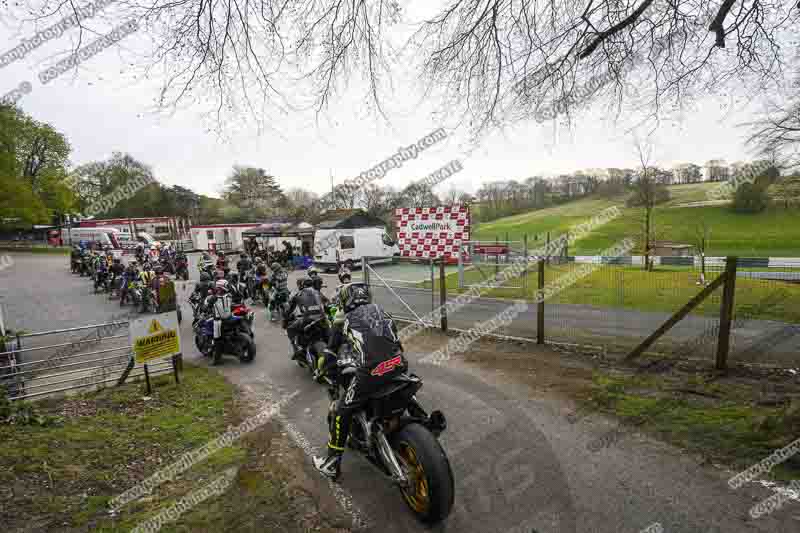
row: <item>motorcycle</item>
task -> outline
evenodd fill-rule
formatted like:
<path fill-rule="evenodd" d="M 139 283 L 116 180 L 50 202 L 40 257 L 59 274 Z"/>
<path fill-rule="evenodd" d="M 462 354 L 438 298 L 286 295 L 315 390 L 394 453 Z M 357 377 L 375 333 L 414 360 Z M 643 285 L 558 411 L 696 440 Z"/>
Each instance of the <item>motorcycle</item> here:
<path fill-rule="evenodd" d="M 276 321 L 284 316 L 288 308 L 289 290 L 276 291 L 274 287 L 270 291 L 268 308 L 270 321 Z"/>
<path fill-rule="evenodd" d="M 109 274 L 107 268 L 100 262 L 99 262 L 93 277 L 94 283 L 94 292 L 97 293 L 101 291 L 101 290 L 107 292 L 108 290 L 108 280 Z"/>
<path fill-rule="evenodd" d="M 150 312 L 158 313 L 158 297 L 154 289 L 148 286 L 143 286 L 141 292 L 141 296 L 139 312 L 142 314 Z"/>
<path fill-rule="evenodd" d="M 248 316 L 232 314 L 230 318 L 220 320 L 209 317 L 203 318 L 197 317 L 193 325 L 195 337 L 195 345 L 202 354 L 207 357 L 213 357 L 217 362 L 223 353 L 229 353 L 237 356 L 242 363 L 250 362 L 256 357 L 256 348 L 251 327 L 248 323 Z M 215 329 L 219 332 L 219 336 L 215 339 Z"/>
<path fill-rule="evenodd" d="M 143 297 L 143 293 L 145 288 L 140 281 L 131 281 L 128 286 L 127 296 L 130 298 L 130 302 L 135 306 L 133 307 L 139 307 L 142 301 Z M 121 307 L 125 301 L 121 298 L 120 303 Z"/>
<path fill-rule="evenodd" d="M 171 258 L 166 257 L 162 257 L 159 261 L 159 263 L 162 267 L 164 271 L 172 275 L 175 275 L 176 268 L 174 262 Z"/>
<path fill-rule="evenodd" d="M 447 426 L 446 419 L 441 411 L 436 410 L 428 414 L 418 402 L 416 395 L 422 386 L 422 380 L 414 374 L 402 374 L 371 395 L 364 408 L 354 413 L 347 445 L 364 456 L 388 480 L 398 487 L 405 502 L 419 520 L 427 524 L 437 524 L 448 517 L 454 502 L 454 478 L 448 458 L 438 439 Z M 353 370 L 353 366 L 342 369 L 342 380 L 337 379 L 335 384 L 326 377 L 329 386 L 328 392 L 331 402 L 327 421 L 332 424 L 337 402 Z"/>
<path fill-rule="evenodd" d="M 81 269 L 81 260 L 80 256 L 73 254 L 71 256 L 70 263 L 71 273 L 76 274 L 80 273 Z"/>
<path fill-rule="evenodd" d="M 252 339 L 254 336 L 253 325 L 255 313 L 244 304 L 233 304 L 231 308 L 233 315 L 244 319 L 244 324 L 243 322 L 242 327 L 246 329 Z"/>
<path fill-rule="evenodd" d="M 266 308 L 269 304 L 269 296 L 270 290 L 268 278 L 266 275 L 257 280 L 253 275 L 253 293 L 252 297 L 254 301 L 259 300 L 263 303 Z"/>
<path fill-rule="evenodd" d="M 299 346 L 303 348 L 303 359 L 295 358 L 299 366 L 308 369 L 315 381 L 322 371 L 325 360 L 324 352 L 327 347 L 327 343 L 324 339 L 328 338 L 329 332 L 329 325 L 325 316 L 305 325 L 302 333 L 298 337 L 296 341 Z"/>

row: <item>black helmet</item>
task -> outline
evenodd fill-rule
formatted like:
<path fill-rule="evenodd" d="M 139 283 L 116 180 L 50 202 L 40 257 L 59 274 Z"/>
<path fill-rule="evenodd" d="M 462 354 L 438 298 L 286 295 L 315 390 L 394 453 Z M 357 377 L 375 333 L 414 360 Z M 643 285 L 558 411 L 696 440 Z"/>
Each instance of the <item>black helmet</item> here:
<path fill-rule="evenodd" d="M 344 310 L 347 314 L 360 306 L 371 303 L 371 300 L 369 292 L 366 286 L 362 284 L 357 285 L 351 285 L 346 287 L 342 296 L 342 298 L 344 305 Z"/>
<path fill-rule="evenodd" d="M 121 259 L 117 257 L 116 256 L 113 260 L 113 263 L 120 263 L 121 261 Z"/>
<path fill-rule="evenodd" d="M 302 287 L 305 288 L 309 288 L 314 286 L 314 284 L 313 280 L 309 278 L 306 278 L 302 280 Z"/>
<path fill-rule="evenodd" d="M 234 272 L 231 272 L 228 277 L 229 277 L 229 281 L 233 284 L 234 284 L 238 283 L 239 279 L 238 273 Z"/>
<path fill-rule="evenodd" d="M 205 270 L 201 272 L 200 277 L 200 281 L 203 282 L 208 282 L 212 281 L 211 275 Z"/>
<path fill-rule="evenodd" d="M 240 258 L 244 259 L 247 258 L 247 255 L 243 250 L 240 254 Z"/>
<path fill-rule="evenodd" d="M 219 256 L 217 257 L 224 258 L 225 256 L 225 255 L 224 251 L 219 251 L 217 255 Z"/>

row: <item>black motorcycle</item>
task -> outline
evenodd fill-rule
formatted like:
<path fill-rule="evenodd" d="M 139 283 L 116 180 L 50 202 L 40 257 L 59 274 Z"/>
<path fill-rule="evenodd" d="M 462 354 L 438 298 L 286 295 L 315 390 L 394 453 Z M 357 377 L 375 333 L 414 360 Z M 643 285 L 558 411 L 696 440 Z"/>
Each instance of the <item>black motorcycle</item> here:
<path fill-rule="evenodd" d="M 301 333 L 296 339 L 298 346 L 302 348 L 303 352 L 302 358 L 294 357 L 299 366 L 309 369 L 308 370 L 316 380 L 322 371 L 325 364 L 325 350 L 327 347 L 327 339 L 330 333 L 330 329 L 327 318 L 324 316 L 306 325 Z"/>
<path fill-rule="evenodd" d="M 420 521 L 429 524 L 439 523 L 448 517 L 454 502 L 454 478 L 448 458 L 437 438 L 447 427 L 444 414 L 437 410 L 428 414 L 418 402 L 416 395 L 422 386 L 422 380 L 414 374 L 401 374 L 371 396 L 364 408 L 354 414 L 347 446 L 360 453 L 391 482 L 398 487 L 405 502 Z M 354 370 L 352 366 L 343 368 L 341 377 L 332 381 L 328 379 L 331 404 L 327 421 L 331 424 L 338 400 L 348 384 Z"/>
<path fill-rule="evenodd" d="M 289 292 L 288 290 L 284 290 L 276 291 L 273 287 L 270 291 L 268 308 L 270 315 L 270 321 L 276 321 L 284 316 L 288 308 Z"/>
<path fill-rule="evenodd" d="M 234 314 L 228 319 L 215 319 L 211 316 L 195 318 L 193 326 L 196 347 L 205 357 L 213 357 L 215 365 L 221 360 L 221 356 L 226 353 L 236 355 L 241 362 L 250 362 L 256 357 L 256 347 L 248 317 Z M 220 329 L 220 336 L 216 340 L 214 336 L 215 327 Z"/>

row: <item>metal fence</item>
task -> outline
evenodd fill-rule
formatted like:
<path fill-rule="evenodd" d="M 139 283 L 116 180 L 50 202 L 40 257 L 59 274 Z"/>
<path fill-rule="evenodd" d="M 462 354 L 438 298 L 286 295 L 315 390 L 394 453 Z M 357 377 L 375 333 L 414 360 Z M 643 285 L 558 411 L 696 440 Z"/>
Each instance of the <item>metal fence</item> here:
<path fill-rule="evenodd" d="M 509 323 L 499 323 L 492 333 L 503 336 L 591 346 L 609 353 L 625 354 L 631 351 L 694 298 L 725 271 L 727 261 L 707 258 L 704 273 L 699 260 L 689 257 L 657 258 L 652 271 L 646 271 L 640 257 L 599 258 L 562 258 L 558 260 L 528 262 L 523 268 L 512 269 L 515 276 L 503 276 L 515 259 L 510 253 L 508 257 L 489 262 L 472 255 L 465 268 L 447 267 L 442 276 L 431 260 L 413 267 L 405 261 L 396 261 L 393 265 L 369 267 L 369 278 L 375 300 L 400 319 L 417 321 L 426 314 L 436 326 L 440 325 L 438 315 L 429 313 L 444 300 L 452 302 L 447 317 L 448 328 L 467 330 L 498 315 L 521 299 L 528 303 L 528 309 L 520 313 Z M 787 259 L 782 263 L 771 258 L 767 269 L 763 259 L 736 259 L 737 267 L 733 292 L 729 361 L 797 367 L 800 350 L 800 259 Z M 718 350 L 723 293 L 721 284 L 649 347 L 647 351 L 673 356 L 714 360 Z M 468 304 L 452 306 L 454 298 L 472 291 Z M 538 290 L 544 290 L 547 296 L 541 304 L 536 302 Z M 419 271 L 416 280 L 401 271 Z M 432 282 L 424 278 L 423 272 L 434 273 Z"/>
<path fill-rule="evenodd" d="M 34 333 L 16 335 L 6 346 L 6 351 L 0 353 L 0 386 L 4 386 L 10 400 L 21 400 L 66 393 L 73 390 L 103 387 L 117 382 L 132 362 L 132 355 L 129 343 L 128 322 L 122 321 Z M 147 365 L 150 375 L 173 371 L 172 361 L 165 361 Z M 135 367 L 125 376 L 135 379 L 145 374 L 143 368 Z"/>

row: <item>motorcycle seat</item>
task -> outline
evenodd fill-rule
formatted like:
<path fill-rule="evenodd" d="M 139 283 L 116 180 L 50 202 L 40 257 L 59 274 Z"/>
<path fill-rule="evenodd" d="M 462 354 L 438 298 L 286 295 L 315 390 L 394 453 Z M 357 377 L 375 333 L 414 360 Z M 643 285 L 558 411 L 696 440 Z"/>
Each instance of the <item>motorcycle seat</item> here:
<path fill-rule="evenodd" d="M 400 390 L 412 385 L 418 384 L 422 381 L 418 377 L 412 374 L 404 373 L 394 378 L 388 383 L 369 395 L 369 399 L 378 400 L 390 396 Z"/>

